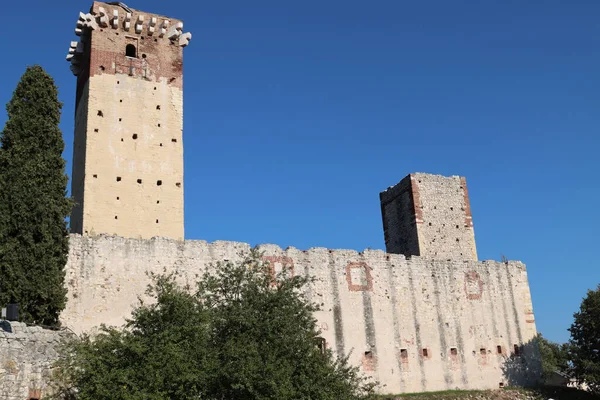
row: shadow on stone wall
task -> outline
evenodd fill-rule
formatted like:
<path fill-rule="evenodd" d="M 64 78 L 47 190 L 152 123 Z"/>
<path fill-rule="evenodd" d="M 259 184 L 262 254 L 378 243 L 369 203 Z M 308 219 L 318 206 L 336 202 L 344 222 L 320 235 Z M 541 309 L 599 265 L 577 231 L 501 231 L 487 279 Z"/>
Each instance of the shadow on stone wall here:
<path fill-rule="evenodd" d="M 513 348 L 510 355 L 506 359 L 502 367 L 504 377 L 508 386 L 533 387 L 538 387 L 543 383 L 542 376 L 542 370 L 540 354 L 537 339 L 534 338 L 517 348 Z"/>

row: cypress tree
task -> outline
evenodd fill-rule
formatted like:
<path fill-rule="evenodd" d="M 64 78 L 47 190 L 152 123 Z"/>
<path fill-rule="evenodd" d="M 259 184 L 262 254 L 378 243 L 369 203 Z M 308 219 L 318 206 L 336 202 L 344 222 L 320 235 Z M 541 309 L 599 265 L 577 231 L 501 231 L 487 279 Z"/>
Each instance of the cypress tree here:
<path fill-rule="evenodd" d="M 51 76 L 44 71 L 42 67 L 36 65 L 26 69 L 7 106 L 8 119 L 0 138 L 0 306 L 14 301 L 20 304 L 20 320 L 45 325 L 57 325 L 60 311 L 64 309 L 66 302 L 65 274 L 64 269 L 68 254 L 68 232 L 65 220 L 72 207 L 72 201 L 65 196 L 68 179 L 65 173 L 65 161 L 62 157 L 64 143 L 59 126 L 62 104 L 58 99 L 58 91 Z"/>

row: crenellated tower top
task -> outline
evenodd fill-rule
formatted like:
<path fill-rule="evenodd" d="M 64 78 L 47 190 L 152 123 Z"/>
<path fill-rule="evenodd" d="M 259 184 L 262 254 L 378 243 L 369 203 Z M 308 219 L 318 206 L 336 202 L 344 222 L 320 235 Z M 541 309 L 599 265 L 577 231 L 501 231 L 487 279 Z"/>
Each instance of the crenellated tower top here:
<path fill-rule="evenodd" d="M 120 2 L 110 2 L 106 3 L 95 1 L 87 14 L 80 12 L 76 23 L 75 34 L 80 37 L 80 41 L 72 41 L 66 58 L 71 64 L 71 70 L 76 77 L 82 70 L 85 63 L 84 57 L 87 45 L 90 41 L 92 31 L 112 30 L 117 34 L 121 33 L 125 35 L 151 39 L 158 41 L 166 42 L 171 45 L 186 47 L 192 38 L 192 33 L 183 33 L 183 21 L 133 9 Z"/>

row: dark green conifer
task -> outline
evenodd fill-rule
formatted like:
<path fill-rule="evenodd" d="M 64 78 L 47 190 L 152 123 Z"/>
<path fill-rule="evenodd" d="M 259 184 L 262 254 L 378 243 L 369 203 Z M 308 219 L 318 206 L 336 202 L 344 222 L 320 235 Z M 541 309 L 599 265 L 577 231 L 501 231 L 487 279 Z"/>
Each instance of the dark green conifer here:
<path fill-rule="evenodd" d="M 68 252 L 68 232 L 65 219 L 70 213 L 72 202 L 66 196 L 67 177 L 65 173 L 65 162 L 62 156 L 64 143 L 59 126 L 62 104 L 58 99 L 58 91 L 53 79 L 38 65 L 27 68 L 7 105 L 8 119 L 0 137 L 0 305 L 4 306 L 10 302 L 18 302 L 20 306 L 20 320 L 47 325 L 58 325 L 58 316 L 66 303 L 66 289 L 64 285 L 65 268 Z"/>

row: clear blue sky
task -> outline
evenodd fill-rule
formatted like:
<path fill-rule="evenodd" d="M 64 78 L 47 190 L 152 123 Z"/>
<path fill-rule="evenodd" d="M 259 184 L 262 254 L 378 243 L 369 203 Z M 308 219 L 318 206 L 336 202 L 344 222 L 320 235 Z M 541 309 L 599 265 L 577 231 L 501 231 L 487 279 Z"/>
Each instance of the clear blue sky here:
<path fill-rule="evenodd" d="M 587 290 L 600 283 L 598 252 L 600 217 L 600 110 L 600 2 L 595 0 L 423 1 L 341 1 L 335 0 L 276 1 L 128 1 L 128 6 L 185 20 L 185 30 L 194 33 L 192 43 L 185 51 L 184 69 L 185 217 L 187 238 L 277 244 L 283 247 L 384 248 L 378 193 L 413 171 L 467 176 L 480 259 L 500 259 L 501 254 L 527 263 L 538 329 L 552 340 L 566 341 L 572 318 Z M 0 103 L 6 104 L 26 65 L 39 63 L 56 79 L 64 106 L 62 126 L 66 143 L 65 156 L 71 174 L 75 80 L 65 59 L 79 10 L 87 12 L 92 1 L 66 0 L 55 2 L 32 0 L 3 2 L 2 13 Z"/>

